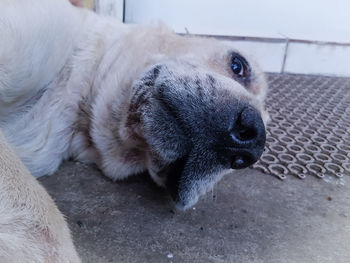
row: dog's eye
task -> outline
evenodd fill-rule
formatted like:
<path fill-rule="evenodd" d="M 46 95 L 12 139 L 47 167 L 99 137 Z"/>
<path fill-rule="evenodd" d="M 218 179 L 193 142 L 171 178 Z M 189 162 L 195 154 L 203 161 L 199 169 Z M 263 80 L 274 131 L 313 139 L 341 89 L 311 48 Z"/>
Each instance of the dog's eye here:
<path fill-rule="evenodd" d="M 231 68 L 233 72 L 237 77 L 242 78 L 246 77 L 249 70 L 249 67 L 247 62 L 243 57 L 238 54 L 234 53 L 232 56 L 231 61 Z"/>
<path fill-rule="evenodd" d="M 242 62 L 239 58 L 235 57 L 232 61 L 232 63 L 231 67 L 233 71 L 236 75 L 238 75 L 242 76 L 244 72 L 244 66 Z"/>

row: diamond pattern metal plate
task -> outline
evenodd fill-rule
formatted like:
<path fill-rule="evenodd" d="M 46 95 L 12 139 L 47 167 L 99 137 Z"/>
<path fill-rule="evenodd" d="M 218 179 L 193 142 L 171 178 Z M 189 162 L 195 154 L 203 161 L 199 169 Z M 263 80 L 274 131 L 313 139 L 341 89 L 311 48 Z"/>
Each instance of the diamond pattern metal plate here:
<path fill-rule="evenodd" d="M 350 175 L 350 78 L 280 74 L 268 74 L 269 89 L 266 104 L 271 120 L 267 127 L 267 140 L 265 150 L 259 161 L 252 167 L 282 179 L 290 175 L 303 179 L 308 175 L 316 176 L 321 178 L 327 175 L 341 177 L 345 175 Z"/>

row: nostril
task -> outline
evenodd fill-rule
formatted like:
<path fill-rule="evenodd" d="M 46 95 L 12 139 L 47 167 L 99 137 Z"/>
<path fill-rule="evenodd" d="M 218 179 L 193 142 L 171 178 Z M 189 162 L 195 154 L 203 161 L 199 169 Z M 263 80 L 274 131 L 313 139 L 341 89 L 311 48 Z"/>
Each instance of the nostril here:
<path fill-rule="evenodd" d="M 244 109 L 243 109 L 239 115 L 231 132 L 231 136 L 233 141 L 238 145 L 245 144 L 248 142 L 253 141 L 258 137 L 258 127 L 257 123 L 259 122 L 260 118 L 260 116 L 258 115 L 256 110 L 249 107 L 248 107 Z"/>
<path fill-rule="evenodd" d="M 238 154 L 240 155 L 235 155 L 232 157 L 231 166 L 232 169 L 240 169 L 245 168 L 249 166 L 255 162 L 256 160 L 254 157 L 254 156 L 247 154 Z"/>
<path fill-rule="evenodd" d="M 244 165 L 245 162 L 242 156 L 234 156 L 232 162 L 232 166 L 240 166 Z"/>
<path fill-rule="evenodd" d="M 236 133 L 236 138 L 241 141 L 247 141 L 255 139 L 257 136 L 257 132 L 255 128 L 249 128 L 241 127 Z"/>
<path fill-rule="evenodd" d="M 264 124 L 261 118 L 260 112 L 251 106 L 246 106 L 235 118 L 234 124 L 230 131 L 230 136 L 224 138 L 230 138 L 225 140 L 225 147 L 226 151 L 225 153 L 231 163 L 231 169 L 240 169 L 245 168 L 251 165 L 256 162 L 263 152 L 266 138 L 266 134 Z"/>

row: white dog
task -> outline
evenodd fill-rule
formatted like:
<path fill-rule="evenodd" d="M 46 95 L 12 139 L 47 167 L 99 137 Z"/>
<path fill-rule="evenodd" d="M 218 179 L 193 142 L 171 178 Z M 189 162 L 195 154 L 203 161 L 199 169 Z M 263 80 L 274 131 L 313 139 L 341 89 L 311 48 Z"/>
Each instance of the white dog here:
<path fill-rule="evenodd" d="M 244 168 L 255 162 L 262 153 L 265 141 L 264 123 L 267 118 L 263 103 L 266 92 L 266 83 L 263 75 L 253 63 L 227 45 L 212 39 L 179 36 L 161 26 L 148 27 L 122 24 L 111 18 L 101 17 L 85 9 L 77 8 L 62 0 L 3 0 L 0 4 L 0 33 L 2 42 L 0 46 L 0 126 L 8 142 L 33 175 L 37 177 L 55 172 L 63 160 L 69 158 L 96 163 L 104 174 L 115 180 L 147 170 L 156 183 L 166 187 L 178 208 L 185 209 L 190 207 L 226 173 L 232 169 Z M 33 228 L 34 234 L 23 243 L 41 244 L 45 238 L 51 240 L 47 233 L 57 233 L 57 224 L 52 222 L 52 215 L 58 216 L 59 224 L 64 225 L 62 218 L 43 189 L 26 176 L 24 186 L 11 179 L 11 172 L 0 175 L 0 179 L 6 187 L 1 190 L 0 211 L 5 211 L 5 221 L 0 221 L 0 254 L 11 255 L 16 247 L 6 243 L 6 237 L 2 238 L 3 227 L 9 219 L 17 216 L 18 221 L 12 223 L 13 227 L 30 222 L 37 222 L 38 229 Z M 11 188 L 16 188 L 15 196 L 22 197 L 29 210 L 21 210 L 22 202 L 11 195 Z M 63 261 L 59 241 L 55 253 L 59 262 Z M 35 260 L 54 262 L 47 257 L 54 254 L 47 253 L 42 255 L 45 259 Z M 46 196 L 35 201 L 37 191 Z M 46 215 L 50 216 L 45 222 L 35 221 Z M 70 261 L 78 260 L 75 253 L 71 252 Z M 8 206 L 15 207 L 14 211 L 6 210 Z M 47 211 L 49 206 L 54 207 L 54 212 Z M 69 239 L 68 229 L 65 238 L 52 240 Z"/>

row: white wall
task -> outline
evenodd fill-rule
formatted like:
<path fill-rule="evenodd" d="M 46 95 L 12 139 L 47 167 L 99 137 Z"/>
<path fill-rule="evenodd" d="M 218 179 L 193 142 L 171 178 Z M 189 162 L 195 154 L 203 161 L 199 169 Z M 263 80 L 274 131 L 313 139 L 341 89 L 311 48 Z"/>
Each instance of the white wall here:
<path fill-rule="evenodd" d="M 285 66 L 285 72 L 289 72 L 294 73 L 304 72 L 308 74 L 318 74 L 329 75 L 350 76 L 350 47 L 325 45 L 295 43 L 288 47 L 288 54 Z"/>
<path fill-rule="evenodd" d="M 270 37 L 287 37 L 295 39 L 302 39 L 323 41 L 350 42 L 350 0 L 126 0 L 125 19 L 127 23 L 147 23 L 159 20 L 163 21 L 179 32 L 185 32 L 186 27 L 190 33 L 201 34 Z"/>
<path fill-rule="evenodd" d="M 93 8 L 96 12 L 100 14 L 112 16 L 117 18 L 121 21 L 123 21 L 124 13 L 124 1 L 122 0 L 95 0 L 93 6 Z M 88 2 L 89 1 L 85 0 L 87 2 L 85 6 L 89 7 Z"/>
<path fill-rule="evenodd" d="M 220 0 L 125 0 L 125 22 L 130 23 L 147 23 L 163 21 L 178 32 L 183 33 L 187 30 L 194 34 L 233 36 L 245 36 L 259 38 L 273 38 L 282 39 L 281 43 L 238 41 L 232 42 L 253 55 L 263 67 L 264 70 L 272 72 L 281 72 L 283 68 L 285 72 L 316 74 L 350 75 L 350 0 Z M 330 45 L 330 43 L 314 44 L 291 41 L 286 47 L 286 39 L 329 42 L 335 42 L 342 45 Z M 286 51 L 286 62 L 282 62 Z"/>

